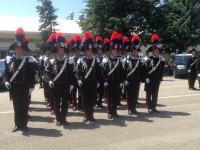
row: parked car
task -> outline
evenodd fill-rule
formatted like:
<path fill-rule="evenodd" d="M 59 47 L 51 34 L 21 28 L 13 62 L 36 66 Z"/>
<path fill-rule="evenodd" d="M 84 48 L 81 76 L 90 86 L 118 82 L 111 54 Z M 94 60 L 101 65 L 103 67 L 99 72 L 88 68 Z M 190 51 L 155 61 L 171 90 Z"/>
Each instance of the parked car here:
<path fill-rule="evenodd" d="M 4 72 L 5 68 L 5 59 L 0 59 L 0 86 L 1 88 L 5 88 L 5 85 L 4 85 L 6 81 L 5 78 Z"/>
<path fill-rule="evenodd" d="M 176 78 L 179 76 L 187 76 L 188 74 L 188 67 L 187 62 L 188 64 L 188 59 L 193 55 L 191 54 L 176 54 L 176 55 L 172 57 L 172 58 L 168 63 L 168 71 L 169 75 L 173 75 L 175 79 Z"/>

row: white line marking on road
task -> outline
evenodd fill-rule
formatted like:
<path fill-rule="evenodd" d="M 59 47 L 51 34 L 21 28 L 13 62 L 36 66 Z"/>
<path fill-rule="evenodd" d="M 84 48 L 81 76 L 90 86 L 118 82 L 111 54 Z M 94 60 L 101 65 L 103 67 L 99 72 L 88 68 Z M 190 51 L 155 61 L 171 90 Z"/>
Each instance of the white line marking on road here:
<path fill-rule="evenodd" d="M 185 97 L 195 96 L 199 96 L 200 94 L 193 94 L 189 95 L 180 95 L 172 96 L 162 97 L 158 97 L 158 99 L 163 99 L 172 98 Z M 14 111 L 8 111 L 4 112 L 0 112 L 0 114 L 5 114 L 14 113 Z"/>
<path fill-rule="evenodd" d="M 158 97 L 158 99 L 164 99 L 171 98 L 184 97 L 197 96 L 199 96 L 200 94 L 193 94 L 189 95 L 182 95 L 172 96 L 162 97 Z"/>
<path fill-rule="evenodd" d="M 0 112 L 0 114 L 5 114 L 14 113 L 14 111 L 8 111 L 4 112 Z"/>

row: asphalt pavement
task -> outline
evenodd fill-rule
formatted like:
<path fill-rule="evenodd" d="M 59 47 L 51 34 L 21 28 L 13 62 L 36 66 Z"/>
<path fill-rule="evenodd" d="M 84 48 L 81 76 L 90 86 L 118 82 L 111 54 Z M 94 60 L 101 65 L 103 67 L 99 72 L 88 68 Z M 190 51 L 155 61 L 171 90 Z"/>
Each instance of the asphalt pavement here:
<path fill-rule="evenodd" d="M 137 150 L 199 150 L 200 144 L 200 90 L 188 90 L 187 79 L 175 79 L 172 77 L 165 77 L 161 84 L 158 101 L 158 109 L 160 113 L 149 114 L 146 108 L 144 86 L 142 83 L 140 90 L 139 103 L 137 106 L 138 115 L 129 116 L 126 105 L 126 101 L 122 101 L 122 106 L 118 107 L 118 114 L 122 117 L 112 120 L 107 119 L 106 106 L 104 109 L 94 109 L 94 116 L 97 120 L 96 123 L 86 124 L 82 124 L 84 113 L 81 111 L 74 112 L 70 104 L 67 120 L 70 124 L 67 126 L 56 126 L 55 116 L 51 115 L 49 110 L 46 106 L 43 95 L 43 89 L 39 89 L 39 85 L 36 85 L 35 89 L 32 95 L 32 102 L 30 106 L 30 113 L 31 117 L 28 123 L 29 130 L 26 132 L 19 131 L 15 133 L 11 132 L 14 125 L 14 118 L 12 102 L 9 99 L 8 91 L 0 91 L 0 150 L 48 150 L 52 149 L 67 150 Z M 196 81 L 196 86 L 198 89 L 198 84 Z M 105 107 L 106 103 L 102 103 Z"/>

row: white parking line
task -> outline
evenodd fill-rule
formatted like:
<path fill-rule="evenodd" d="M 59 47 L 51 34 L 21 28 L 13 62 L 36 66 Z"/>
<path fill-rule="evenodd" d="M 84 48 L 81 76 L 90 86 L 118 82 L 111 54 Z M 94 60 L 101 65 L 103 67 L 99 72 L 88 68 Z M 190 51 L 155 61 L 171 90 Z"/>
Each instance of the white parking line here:
<path fill-rule="evenodd" d="M 199 96 L 200 94 L 193 94 L 189 95 L 178 95 L 174 96 L 160 97 L 157 98 L 161 99 L 165 99 L 172 98 L 185 97 L 195 96 Z M 7 111 L 3 112 L 0 112 L 0 114 L 5 114 L 14 113 L 14 111 Z"/>
<path fill-rule="evenodd" d="M 158 99 L 163 99 L 172 98 L 185 97 L 196 96 L 200 95 L 200 94 L 193 94 L 189 95 L 180 95 L 172 96 L 162 97 L 158 97 Z"/>
<path fill-rule="evenodd" d="M 14 111 L 8 111 L 4 112 L 0 112 L 0 114 L 5 114 L 14 113 Z"/>

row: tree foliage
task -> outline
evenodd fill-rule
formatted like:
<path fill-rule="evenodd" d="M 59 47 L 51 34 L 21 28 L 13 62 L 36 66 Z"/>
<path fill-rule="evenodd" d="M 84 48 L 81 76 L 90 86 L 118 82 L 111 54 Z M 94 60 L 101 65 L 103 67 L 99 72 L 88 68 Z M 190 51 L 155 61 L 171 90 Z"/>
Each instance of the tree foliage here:
<path fill-rule="evenodd" d="M 145 45 L 150 43 L 150 37 L 153 33 L 157 33 L 161 40 L 161 44 L 163 44 L 163 49 L 168 52 L 172 52 L 177 49 L 181 52 L 187 50 L 188 47 L 195 46 L 200 44 L 200 4 L 199 0 L 125 0 L 121 1 L 117 0 L 85 0 L 86 4 L 86 8 L 84 11 L 86 15 L 85 19 L 80 21 L 80 25 L 83 31 L 91 31 L 95 36 L 100 35 L 104 37 L 109 37 L 114 30 L 120 33 L 129 37 L 134 33 L 140 34 L 143 44 Z"/>
<path fill-rule="evenodd" d="M 56 20 L 58 16 L 54 13 L 58 10 L 53 7 L 52 2 L 51 0 L 39 0 L 37 1 L 41 3 L 41 5 L 36 6 L 36 10 L 39 14 L 40 19 L 39 20 L 40 24 L 39 29 L 40 32 L 41 30 L 41 35 L 43 43 L 44 41 L 45 43 L 51 33 L 54 32 L 55 32 L 55 28 L 58 24 L 58 22 Z"/>

